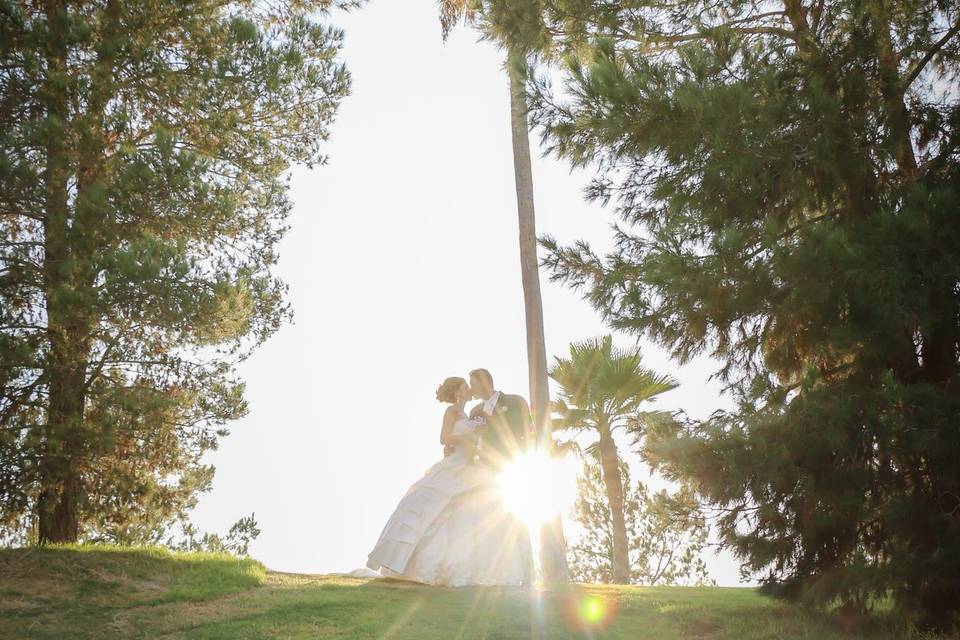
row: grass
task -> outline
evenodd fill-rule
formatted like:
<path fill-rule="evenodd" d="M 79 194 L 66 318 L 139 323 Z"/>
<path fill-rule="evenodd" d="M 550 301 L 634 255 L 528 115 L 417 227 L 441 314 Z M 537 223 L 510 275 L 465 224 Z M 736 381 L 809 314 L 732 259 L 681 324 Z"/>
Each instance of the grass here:
<path fill-rule="evenodd" d="M 702 640 L 895 638 L 881 631 L 865 635 L 843 632 L 828 617 L 763 597 L 753 589 L 719 588 L 581 586 L 553 589 L 534 596 L 516 588 L 466 589 L 429 588 L 402 582 L 268 572 L 258 561 L 213 554 L 174 553 L 158 549 L 67 546 L 57 548 L 0 550 L 0 638 L 194 638 L 199 639 L 272 638 L 430 640 L 499 640 L 541 638 L 673 639 Z"/>

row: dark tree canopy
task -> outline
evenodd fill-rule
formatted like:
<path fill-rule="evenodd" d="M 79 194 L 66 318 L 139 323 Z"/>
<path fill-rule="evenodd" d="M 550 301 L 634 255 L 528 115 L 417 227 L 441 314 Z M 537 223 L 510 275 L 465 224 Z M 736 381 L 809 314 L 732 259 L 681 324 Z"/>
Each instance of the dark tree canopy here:
<path fill-rule="evenodd" d="M 349 77 L 337 58 L 342 34 L 321 22 L 332 0 L 300 2 L 200 2 L 104 0 L 84 3 L 52 0 L 44 3 L 0 2 L 0 490 L 0 530 L 56 542 L 90 536 L 137 542 L 149 538 L 157 523 L 179 516 L 210 483 L 213 471 L 201 458 L 226 432 L 223 426 L 246 412 L 242 382 L 235 376 L 234 365 L 275 331 L 289 315 L 284 286 L 271 271 L 290 207 L 286 175 L 290 163 L 318 164 L 338 102 L 348 91 Z"/>
<path fill-rule="evenodd" d="M 562 90 L 553 91 L 546 79 L 533 84 L 533 116 L 551 150 L 575 165 L 599 167 L 587 196 L 613 205 L 620 220 L 613 251 L 598 256 L 584 243 L 566 247 L 544 238 L 553 277 L 580 288 L 613 328 L 652 337 L 682 361 L 702 352 L 714 355 L 737 408 L 700 422 L 666 424 L 647 437 L 647 458 L 675 479 L 693 482 L 701 496 L 726 511 L 719 522 L 722 541 L 779 592 L 824 603 L 840 598 L 849 609 L 868 609 L 877 597 L 892 596 L 899 611 L 926 626 L 954 627 L 960 605 L 960 367 L 960 157 L 959 14 L 957 4 L 937 1 L 786 0 L 779 2 L 631 1 L 615 3 L 543 0 L 542 15 L 552 54 L 562 57 Z"/>

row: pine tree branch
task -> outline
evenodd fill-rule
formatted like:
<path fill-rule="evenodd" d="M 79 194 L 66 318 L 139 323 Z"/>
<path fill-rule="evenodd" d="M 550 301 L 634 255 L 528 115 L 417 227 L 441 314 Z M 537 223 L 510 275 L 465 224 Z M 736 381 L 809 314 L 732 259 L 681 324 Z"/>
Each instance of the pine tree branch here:
<path fill-rule="evenodd" d="M 16 217 L 24 217 L 35 220 L 39 222 L 43 222 L 45 218 L 43 215 L 37 214 L 27 213 L 22 207 L 13 205 L 11 202 L 6 204 L 7 211 L 0 211 L 0 215 Z"/>
<path fill-rule="evenodd" d="M 667 551 L 667 545 L 662 536 L 661 538 L 660 551 L 658 555 L 658 562 L 657 567 L 651 579 L 651 585 L 656 583 L 662 576 L 668 567 L 672 559 L 679 544 L 671 550 L 664 560 L 664 555 Z"/>
<path fill-rule="evenodd" d="M 45 245 L 39 241 L 3 241 L 5 242 L 0 242 L 0 246 L 7 247 L 15 247 L 19 246 L 28 247 L 42 247 Z"/>
<path fill-rule="evenodd" d="M 816 6 L 809 11 L 812 19 L 811 30 L 815 33 L 818 31 L 823 13 L 824 5 L 824 0 L 818 0 Z"/>
<path fill-rule="evenodd" d="M 713 30 L 729 27 L 725 24 L 694 33 L 671 35 L 654 35 L 639 39 L 631 37 L 626 39 L 648 43 L 670 45 L 709 39 Z M 732 31 L 744 35 L 774 35 L 794 41 L 798 40 L 797 34 L 791 31 L 777 27 L 767 26 L 759 26 L 757 27 L 730 27 Z"/>
<path fill-rule="evenodd" d="M 21 392 L 17 394 L 17 399 L 12 399 L 10 404 L 3 413 L 2 417 L 0 417 L 0 424 L 5 424 L 19 407 L 32 405 L 36 407 L 35 403 L 31 403 L 29 399 L 33 394 L 34 390 L 46 379 L 45 373 L 41 373 L 26 387 L 21 389 Z M 9 426 L 4 429 L 13 430 Z M 18 428 L 18 429 L 29 428 L 29 427 Z"/>
<path fill-rule="evenodd" d="M 102 356 L 88 376 L 84 384 L 85 393 L 99 377 L 109 357 L 120 340 L 122 333 L 118 331 L 113 338 L 105 348 Z"/>
<path fill-rule="evenodd" d="M 960 137 L 956 137 L 944 145 L 944 149 L 938 154 L 920 166 L 919 171 L 919 175 L 928 175 L 945 165 L 950 156 L 957 152 L 960 142 Z"/>
<path fill-rule="evenodd" d="M 903 82 L 903 89 L 905 90 L 911 86 L 926 66 L 935 56 L 957 33 L 960 33 L 960 20 L 952 28 L 948 30 L 944 36 L 933 45 L 933 46 L 913 68 L 907 75 Z"/>
<path fill-rule="evenodd" d="M 790 237 L 803 228 L 815 223 L 835 216 L 838 211 L 831 211 L 802 221 L 784 231 L 775 238 L 775 245 Z M 744 261 L 750 260 L 770 247 L 765 245 L 759 247 L 753 251 L 744 256 Z"/>

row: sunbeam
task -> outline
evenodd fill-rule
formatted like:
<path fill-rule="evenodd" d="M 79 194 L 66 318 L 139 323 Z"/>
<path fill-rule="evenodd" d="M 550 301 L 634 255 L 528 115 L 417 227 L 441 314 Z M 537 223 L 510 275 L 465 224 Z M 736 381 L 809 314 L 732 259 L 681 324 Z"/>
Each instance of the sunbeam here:
<path fill-rule="evenodd" d="M 565 514 L 573 503 L 576 495 L 576 482 L 577 464 L 572 456 L 552 456 L 543 449 L 535 449 L 519 456 L 505 465 L 499 477 L 500 490 L 505 504 L 509 511 L 528 526 L 532 532 L 539 530 L 540 526 L 554 518 L 558 514 Z"/>

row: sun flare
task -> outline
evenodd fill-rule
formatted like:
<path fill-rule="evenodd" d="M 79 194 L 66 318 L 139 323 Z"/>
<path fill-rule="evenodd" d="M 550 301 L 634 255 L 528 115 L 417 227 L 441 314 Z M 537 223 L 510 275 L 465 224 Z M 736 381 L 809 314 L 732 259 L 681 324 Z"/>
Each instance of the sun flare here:
<path fill-rule="evenodd" d="M 573 503 L 576 495 L 576 482 L 577 466 L 571 455 L 552 457 L 544 450 L 535 449 L 517 457 L 505 466 L 500 475 L 500 489 L 507 509 L 532 530 L 549 521 L 559 514 L 565 514 Z"/>

